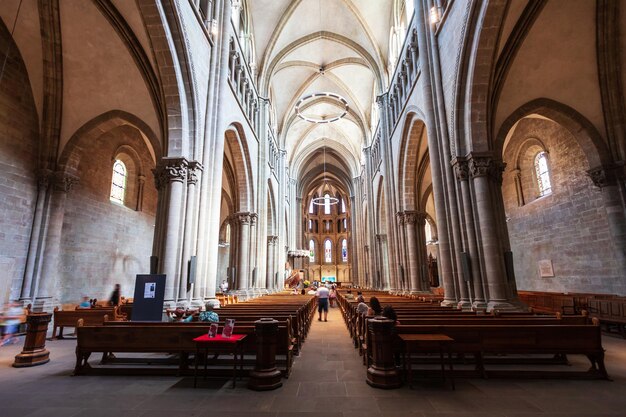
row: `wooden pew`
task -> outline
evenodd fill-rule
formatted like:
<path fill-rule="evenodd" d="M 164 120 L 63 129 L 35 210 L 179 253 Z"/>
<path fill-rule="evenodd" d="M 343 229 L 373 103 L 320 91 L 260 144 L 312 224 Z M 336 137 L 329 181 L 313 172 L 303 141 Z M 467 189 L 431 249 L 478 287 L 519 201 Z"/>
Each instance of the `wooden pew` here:
<path fill-rule="evenodd" d="M 208 332 L 210 325 L 203 322 L 181 323 L 149 322 L 107 322 L 102 326 L 86 326 L 79 320 L 77 332 L 76 362 L 74 375 L 85 374 L 93 369 L 87 361 L 92 353 L 102 353 L 103 363 L 108 364 L 125 362 L 117 358 L 110 361 L 110 353 L 161 353 L 178 354 L 180 359 L 177 373 L 184 373 L 187 369 L 187 360 L 189 353 L 193 353 L 197 350 L 193 338 Z M 290 322 L 288 318 L 283 324 L 279 324 L 277 354 L 284 356 L 282 373 L 285 377 L 289 376 L 293 359 L 293 351 L 291 343 Z M 235 334 L 247 334 L 244 349 L 247 354 L 256 355 L 256 338 L 254 324 L 235 325 Z M 125 368 L 117 370 L 126 373 L 168 373 L 172 369 L 154 368 L 150 369 Z M 158 362 L 155 358 L 145 358 L 145 362 L 151 363 Z M 115 371 L 115 369 L 98 369 L 105 372 Z"/>
<path fill-rule="evenodd" d="M 76 327 L 79 319 L 82 319 L 85 325 L 102 325 L 107 315 L 110 320 L 123 320 L 125 317 L 118 312 L 118 307 L 101 307 L 86 309 L 60 310 L 56 306 L 53 313 L 54 326 L 53 327 L 52 339 L 59 338 L 59 339 L 63 338 L 63 331 L 64 327 Z M 60 331 L 57 337 L 57 329 Z"/>

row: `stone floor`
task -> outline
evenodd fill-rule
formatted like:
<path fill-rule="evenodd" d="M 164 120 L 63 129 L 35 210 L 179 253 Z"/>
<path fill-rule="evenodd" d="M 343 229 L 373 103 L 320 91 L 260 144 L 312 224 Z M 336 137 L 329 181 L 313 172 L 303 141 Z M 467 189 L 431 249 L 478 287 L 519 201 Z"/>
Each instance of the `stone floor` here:
<path fill-rule="evenodd" d="M 456 392 L 436 380 L 426 380 L 419 383 L 412 390 L 407 387 L 388 391 L 371 388 L 365 382 L 365 369 L 352 345 L 338 309 L 331 309 L 328 323 L 315 320 L 300 357 L 296 358 L 292 374 L 281 389 L 269 392 L 248 391 L 243 383 L 233 390 L 227 380 L 209 381 L 197 389 L 192 388 L 193 378 L 162 377 L 70 376 L 74 363 L 75 339 L 47 342 L 52 357 L 50 363 L 39 367 L 16 369 L 10 366 L 14 355 L 19 352 L 19 345 L 0 347 L 0 417 L 84 416 L 88 417 L 183 416 L 310 417 L 436 417 L 528 417 L 533 416 L 558 417 L 626 416 L 626 341 L 615 337 L 604 337 L 603 343 L 607 351 L 607 367 L 613 381 L 527 380 L 505 380 L 457 379 Z M 573 357 L 573 361 L 583 364 L 583 359 Z"/>

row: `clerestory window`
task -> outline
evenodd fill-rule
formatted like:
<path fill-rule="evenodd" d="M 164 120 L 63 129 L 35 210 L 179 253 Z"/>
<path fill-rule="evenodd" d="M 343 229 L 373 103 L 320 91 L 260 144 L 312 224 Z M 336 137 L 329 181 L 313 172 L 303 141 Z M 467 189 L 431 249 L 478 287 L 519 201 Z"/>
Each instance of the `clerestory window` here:
<path fill-rule="evenodd" d="M 127 181 L 127 170 L 125 164 L 119 160 L 115 160 L 113 167 L 112 180 L 110 198 L 112 202 L 118 203 L 123 205 L 125 196 Z"/>

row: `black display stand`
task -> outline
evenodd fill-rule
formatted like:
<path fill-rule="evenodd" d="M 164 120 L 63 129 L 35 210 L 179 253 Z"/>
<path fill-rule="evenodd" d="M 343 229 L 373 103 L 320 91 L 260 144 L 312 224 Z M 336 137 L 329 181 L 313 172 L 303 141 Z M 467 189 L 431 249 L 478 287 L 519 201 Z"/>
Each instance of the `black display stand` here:
<path fill-rule="evenodd" d="M 132 315 L 131 321 L 162 321 L 166 275 L 162 274 L 152 274 L 148 275 L 137 275 L 136 278 Z"/>

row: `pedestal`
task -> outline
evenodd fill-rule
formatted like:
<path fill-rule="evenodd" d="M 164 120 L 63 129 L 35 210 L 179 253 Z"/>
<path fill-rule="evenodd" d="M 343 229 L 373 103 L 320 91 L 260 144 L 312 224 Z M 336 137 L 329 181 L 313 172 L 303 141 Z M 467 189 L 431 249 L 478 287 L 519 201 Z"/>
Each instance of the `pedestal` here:
<path fill-rule="evenodd" d="M 45 347 L 46 337 L 49 324 L 51 320 L 52 314 L 48 313 L 32 313 L 27 316 L 27 332 L 22 352 L 15 357 L 15 361 L 12 366 L 15 367 L 27 367 L 41 365 L 49 362 L 49 352 Z"/>
<path fill-rule="evenodd" d="M 249 389 L 258 391 L 271 390 L 278 388 L 282 386 L 282 377 L 281 373 L 276 366 L 276 359 L 278 328 L 278 321 L 271 318 L 263 318 L 255 322 L 255 329 L 257 348 L 256 363 L 254 371 L 250 372 L 250 379 L 248 385 Z"/>
<path fill-rule="evenodd" d="M 372 363 L 368 369 L 366 382 L 371 386 L 378 388 L 390 389 L 400 387 L 401 383 L 400 375 L 395 366 L 394 353 L 394 341 L 396 338 L 394 331 L 395 321 L 380 316 L 368 321 L 368 330 L 371 337 Z"/>

